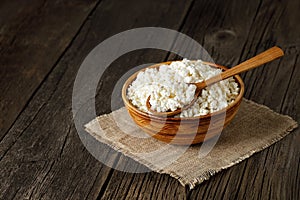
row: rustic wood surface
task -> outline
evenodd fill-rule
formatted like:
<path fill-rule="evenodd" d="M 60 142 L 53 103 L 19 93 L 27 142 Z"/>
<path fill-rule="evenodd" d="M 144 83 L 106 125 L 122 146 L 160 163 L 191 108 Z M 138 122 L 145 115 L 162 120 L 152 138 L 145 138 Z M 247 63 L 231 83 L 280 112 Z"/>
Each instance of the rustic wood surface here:
<path fill-rule="evenodd" d="M 181 31 L 201 43 L 217 63 L 227 66 L 233 66 L 274 45 L 280 46 L 286 52 L 284 57 L 265 66 L 242 74 L 245 84 L 245 97 L 268 106 L 279 113 L 291 115 L 300 124 L 300 62 L 299 58 L 300 44 L 299 34 L 300 2 L 295 0 L 281 1 L 264 0 L 242 1 L 238 0 L 228 1 L 215 0 L 211 1 L 190 0 L 184 1 L 160 0 L 144 1 L 137 0 L 43 1 L 37 0 L 26 2 L 12 0 L 0 2 L 0 95 L 0 199 L 223 199 L 300 199 L 300 147 L 300 133 L 299 128 L 276 144 L 240 163 L 219 173 L 191 191 L 181 186 L 178 181 L 168 176 L 155 173 L 132 174 L 114 170 L 104 165 L 89 154 L 79 139 L 72 119 L 71 102 L 73 84 L 78 68 L 87 54 L 100 42 L 113 35 L 125 30 L 138 27 L 151 26 L 163 27 Z M 99 83 L 99 91 L 97 97 L 97 114 L 110 113 L 110 96 L 115 82 L 129 69 L 140 64 L 178 59 L 177 56 L 164 51 L 147 49 L 131 52 L 121 57 L 110 66 Z M 115 166 L 129 159 L 115 152 L 110 160 Z M 133 167 L 140 168 L 144 167 L 136 163 Z"/>

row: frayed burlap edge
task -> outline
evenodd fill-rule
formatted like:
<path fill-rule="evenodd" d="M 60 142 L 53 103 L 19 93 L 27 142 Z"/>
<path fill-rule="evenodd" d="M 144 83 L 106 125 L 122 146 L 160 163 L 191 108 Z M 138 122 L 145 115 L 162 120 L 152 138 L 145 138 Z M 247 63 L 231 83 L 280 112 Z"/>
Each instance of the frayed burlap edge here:
<path fill-rule="evenodd" d="M 268 107 L 264 105 L 259 104 L 247 99 L 242 100 L 248 103 L 253 104 L 262 107 L 270 111 L 275 115 L 287 118 L 293 121 L 293 124 L 280 134 L 264 145 L 256 148 L 256 149 L 249 152 L 241 156 L 224 167 L 212 169 L 208 169 L 207 171 L 190 181 L 186 181 L 183 177 L 181 177 L 173 171 L 166 171 L 162 169 L 157 168 L 157 167 L 146 160 L 142 158 L 138 157 L 134 154 L 127 150 L 126 146 L 120 143 L 117 143 L 106 138 L 100 136 L 91 129 L 88 126 L 93 123 L 98 123 L 98 117 L 85 125 L 85 130 L 91 134 L 95 138 L 99 141 L 107 145 L 117 151 L 127 156 L 144 165 L 150 169 L 161 174 L 168 174 L 172 177 L 176 178 L 180 183 L 181 185 L 190 187 L 188 189 L 193 189 L 197 186 L 217 173 L 221 171 L 239 163 L 248 158 L 254 154 L 259 152 L 263 150 L 284 138 L 287 135 L 296 128 L 298 127 L 298 123 L 289 116 L 280 114 L 272 110 Z M 108 116 L 106 114 L 102 116 Z"/>

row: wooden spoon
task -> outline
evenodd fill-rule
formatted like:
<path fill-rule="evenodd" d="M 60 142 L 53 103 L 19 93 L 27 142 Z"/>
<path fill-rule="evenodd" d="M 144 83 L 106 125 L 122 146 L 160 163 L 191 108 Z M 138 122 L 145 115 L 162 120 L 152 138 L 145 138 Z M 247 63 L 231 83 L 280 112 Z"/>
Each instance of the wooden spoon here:
<path fill-rule="evenodd" d="M 178 108 L 177 110 L 168 112 L 158 112 L 151 110 L 150 97 L 150 95 L 147 99 L 146 105 L 148 110 L 151 112 L 149 113 L 159 116 L 172 116 L 176 115 L 189 108 L 194 104 L 201 92 L 204 88 L 222 80 L 226 79 L 230 77 L 249 70 L 262 65 L 278 58 L 283 56 L 284 52 L 278 47 L 275 46 L 243 62 L 236 66 L 221 73 L 202 82 L 196 83 L 189 83 L 197 86 L 195 93 L 194 98 L 190 103 L 182 108 Z"/>

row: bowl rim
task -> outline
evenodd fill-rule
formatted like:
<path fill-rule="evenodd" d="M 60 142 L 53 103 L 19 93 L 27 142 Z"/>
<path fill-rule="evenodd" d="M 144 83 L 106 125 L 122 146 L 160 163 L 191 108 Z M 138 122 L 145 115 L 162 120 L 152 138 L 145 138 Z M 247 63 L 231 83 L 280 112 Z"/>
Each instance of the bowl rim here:
<path fill-rule="evenodd" d="M 131 109 L 138 114 L 139 114 L 146 117 L 151 117 L 151 119 L 163 120 L 174 121 L 197 120 L 202 119 L 209 118 L 212 116 L 219 115 L 230 110 L 233 107 L 240 102 L 244 94 L 245 89 L 244 87 L 244 83 L 242 79 L 239 75 L 235 75 L 234 77 L 236 81 L 239 85 L 240 86 L 240 90 L 238 95 L 235 100 L 226 107 L 218 111 L 204 115 L 202 115 L 194 117 L 186 117 L 182 118 L 178 117 L 163 117 L 159 116 L 139 110 L 139 109 L 132 104 L 131 103 L 127 98 L 127 89 L 132 82 L 136 79 L 138 73 L 144 71 L 149 68 L 157 68 L 162 65 L 169 65 L 173 62 L 181 61 L 183 60 L 175 60 L 173 61 L 168 61 L 155 64 L 149 66 L 139 70 L 133 74 L 127 79 L 123 85 L 122 90 L 122 98 L 124 103 L 126 107 Z M 202 61 L 202 63 L 206 64 L 212 66 L 210 67 L 220 68 L 223 70 L 227 70 L 228 68 L 224 66 L 210 62 Z M 198 60 L 190 60 L 195 62 Z"/>

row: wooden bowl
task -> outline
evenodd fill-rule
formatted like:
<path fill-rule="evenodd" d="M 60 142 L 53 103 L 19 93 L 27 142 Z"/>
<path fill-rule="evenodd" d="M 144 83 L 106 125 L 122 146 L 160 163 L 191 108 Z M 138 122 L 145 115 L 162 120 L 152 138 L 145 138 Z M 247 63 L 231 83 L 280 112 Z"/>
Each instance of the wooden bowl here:
<path fill-rule="evenodd" d="M 241 103 L 244 92 L 244 84 L 242 80 L 238 75 L 234 76 L 235 80 L 239 84 L 240 92 L 235 101 L 230 104 L 225 108 L 216 112 L 196 117 L 182 118 L 168 117 L 164 117 L 158 116 L 141 111 L 133 105 L 131 103 L 127 98 L 126 93 L 129 86 L 136 78 L 138 73 L 145 70 L 146 68 L 134 73 L 131 77 L 130 76 L 124 84 L 122 90 L 122 98 L 127 109 L 130 115 L 136 124 L 145 132 L 149 134 L 153 137 L 161 141 L 173 144 L 182 145 L 186 145 L 202 143 L 203 141 L 211 138 L 221 133 L 225 126 L 233 119 L 237 112 Z M 147 67 L 148 68 L 157 68 L 163 64 L 168 65 L 173 61 L 166 62 L 160 63 Z M 220 68 L 225 71 L 227 68 L 223 66 L 211 63 L 205 62 L 207 64 L 213 67 Z M 211 121 L 213 122 L 211 125 Z"/>

